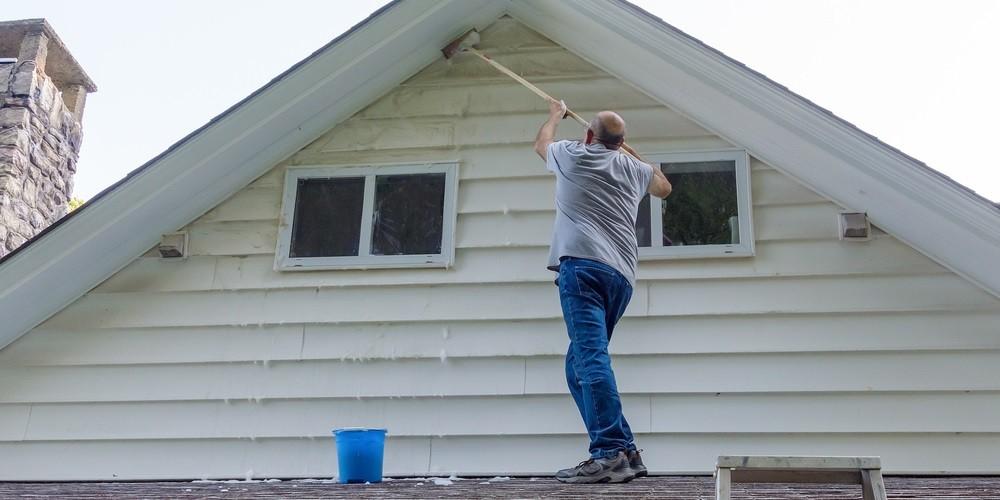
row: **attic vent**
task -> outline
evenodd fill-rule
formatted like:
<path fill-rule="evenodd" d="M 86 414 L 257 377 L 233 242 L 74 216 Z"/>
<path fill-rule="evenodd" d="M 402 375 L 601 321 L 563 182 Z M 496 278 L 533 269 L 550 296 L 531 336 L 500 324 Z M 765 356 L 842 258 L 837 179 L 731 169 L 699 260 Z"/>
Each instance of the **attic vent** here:
<path fill-rule="evenodd" d="M 866 213 L 862 212 L 841 212 L 839 215 L 839 236 L 841 240 L 854 241 L 867 241 L 871 239 L 871 227 Z"/>
<path fill-rule="evenodd" d="M 181 259 L 187 257 L 188 235 L 186 232 L 179 232 L 166 234 L 162 236 L 158 249 L 160 256 L 164 259 Z"/>

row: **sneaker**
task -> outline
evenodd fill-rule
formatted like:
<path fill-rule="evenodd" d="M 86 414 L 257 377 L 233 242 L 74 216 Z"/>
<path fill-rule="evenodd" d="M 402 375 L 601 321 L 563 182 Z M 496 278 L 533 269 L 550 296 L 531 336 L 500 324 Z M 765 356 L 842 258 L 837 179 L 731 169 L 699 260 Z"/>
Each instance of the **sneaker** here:
<path fill-rule="evenodd" d="M 642 450 L 635 449 L 628 452 L 629 466 L 636 473 L 635 477 L 644 477 L 648 475 L 648 472 L 642 461 L 640 453 Z"/>
<path fill-rule="evenodd" d="M 629 459 L 624 452 L 619 452 L 616 456 L 607 458 L 589 459 L 572 468 L 560 470 L 556 474 L 556 480 L 565 483 L 602 483 L 606 482 L 615 483 L 627 482 L 635 478 L 636 474 L 629 465 Z"/>

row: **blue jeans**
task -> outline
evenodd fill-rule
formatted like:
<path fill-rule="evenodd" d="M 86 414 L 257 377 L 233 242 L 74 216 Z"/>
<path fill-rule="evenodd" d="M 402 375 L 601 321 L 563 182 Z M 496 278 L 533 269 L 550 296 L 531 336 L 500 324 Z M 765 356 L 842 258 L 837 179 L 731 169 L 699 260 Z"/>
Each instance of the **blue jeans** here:
<path fill-rule="evenodd" d="M 608 347 L 615 325 L 624 313 L 632 294 L 632 288 L 628 280 L 612 267 L 597 261 L 564 256 L 559 269 L 558 284 L 562 309 L 570 340 L 566 361 L 566 377 L 570 392 L 580 412 L 589 434 L 591 458 L 614 457 L 619 451 L 635 449 L 633 434 L 622 412 L 621 403 L 611 365 Z"/>

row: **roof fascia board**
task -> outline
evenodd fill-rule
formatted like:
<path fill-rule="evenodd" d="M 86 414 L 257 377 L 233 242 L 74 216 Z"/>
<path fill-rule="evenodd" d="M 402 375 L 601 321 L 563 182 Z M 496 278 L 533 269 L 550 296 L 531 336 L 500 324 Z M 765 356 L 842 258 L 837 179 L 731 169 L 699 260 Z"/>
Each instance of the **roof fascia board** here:
<path fill-rule="evenodd" d="M 990 202 L 751 70 L 668 25 L 623 3 L 598 0 L 570 0 L 563 2 L 512 1 L 510 15 L 736 145 L 744 146 L 755 156 L 844 207 L 868 212 L 872 222 L 941 264 L 1000 298 L 1000 228 L 1000 215 Z"/>
<path fill-rule="evenodd" d="M 440 48 L 475 25 L 482 28 L 503 14 L 508 2 L 483 0 L 451 0 L 440 2 L 402 1 L 279 80 L 268 85 L 250 99 L 213 120 L 207 127 L 175 146 L 148 168 L 142 169 L 79 214 L 33 243 L 30 249 L 13 256 L 0 267 L 0 349 L 71 303 L 153 246 L 163 234 L 188 224 L 283 160 L 441 56 Z"/>

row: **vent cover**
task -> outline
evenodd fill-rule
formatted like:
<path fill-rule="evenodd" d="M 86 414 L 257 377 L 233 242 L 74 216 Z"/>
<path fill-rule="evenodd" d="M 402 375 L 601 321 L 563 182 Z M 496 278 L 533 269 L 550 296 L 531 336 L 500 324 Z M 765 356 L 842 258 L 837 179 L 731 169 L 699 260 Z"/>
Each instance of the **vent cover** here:
<path fill-rule="evenodd" d="M 841 240 L 854 241 L 867 241 L 871 239 L 871 226 L 866 213 L 862 212 L 848 212 L 847 211 L 839 213 L 839 236 Z"/>
<path fill-rule="evenodd" d="M 158 247 L 159 255 L 164 259 L 182 259 L 187 257 L 188 232 L 178 232 L 174 233 L 164 234 Z"/>

